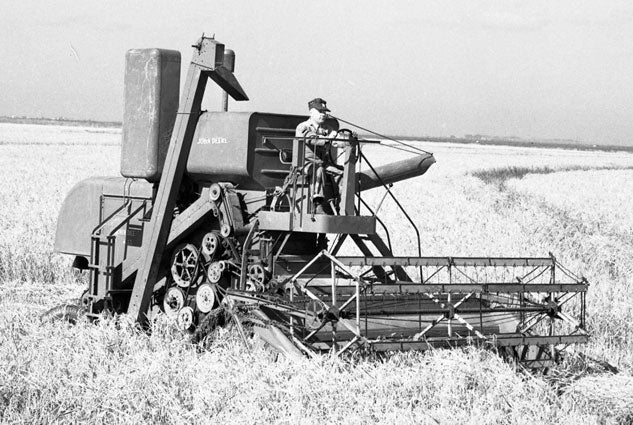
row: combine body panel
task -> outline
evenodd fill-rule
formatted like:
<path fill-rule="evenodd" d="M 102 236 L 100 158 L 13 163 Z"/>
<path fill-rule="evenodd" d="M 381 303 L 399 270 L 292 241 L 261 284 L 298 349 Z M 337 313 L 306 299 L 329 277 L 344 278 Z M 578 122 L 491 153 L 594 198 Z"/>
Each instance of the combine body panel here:
<path fill-rule="evenodd" d="M 197 182 L 205 183 L 220 182 L 230 182 L 243 190 L 254 190 L 263 191 L 269 188 L 282 185 L 288 173 L 291 160 L 292 140 L 278 140 L 274 145 L 269 142 L 270 137 L 288 136 L 294 134 L 294 128 L 307 117 L 299 116 L 245 112 L 210 112 L 202 115 L 199 120 L 195 132 L 187 165 L 187 175 Z"/>
<path fill-rule="evenodd" d="M 60 210 L 56 233 L 54 248 L 56 252 L 89 258 L 91 250 L 91 237 L 95 229 L 108 217 L 119 209 L 123 203 L 129 202 L 131 208 L 135 208 L 143 202 L 151 202 L 153 194 L 153 189 L 151 184 L 143 180 L 131 180 L 120 177 L 94 177 L 82 181 L 75 185 L 68 194 Z M 142 222 L 133 222 L 120 229 L 118 235 L 122 235 L 133 245 L 140 246 L 138 231 L 142 226 Z M 119 215 L 124 213 L 119 211 Z"/>
<path fill-rule="evenodd" d="M 127 312 L 143 323 L 161 312 L 174 319 L 182 329 L 203 331 L 212 323 L 218 309 L 227 310 L 237 323 L 250 322 L 255 332 L 288 356 L 330 351 L 366 350 L 375 351 L 404 350 L 475 343 L 497 347 L 501 353 L 534 367 L 547 366 L 557 359 L 557 349 L 588 339 L 584 323 L 587 282 L 560 265 L 553 256 L 541 258 L 451 258 L 423 257 L 421 241 L 413 220 L 406 223 L 418 237 L 417 256 L 397 257 L 389 235 L 389 227 L 362 196 L 365 190 L 382 188 L 409 219 L 388 186 L 393 183 L 424 174 L 435 161 L 433 155 L 422 151 L 408 159 L 374 168 L 362 148 L 372 140 L 360 140 L 350 130 L 340 130 L 335 140 L 344 146 L 330 149 L 330 157 L 336 158 L 342 173 L 340 182 L 324 181 L 324 192 L 337 213 L 330 215 L 317 213 L 315 185 L 317 162 L 306 158 L 307 140 L 293 135 L 303 116 L 244 112 L 202 112 L 201 103 L 207 81 L 212 80 L 236 100 L 248 100 L 229 66 L 235 61 L 216 40 L 203 37 L 196 43 L 179 108 L 174 93 L 179 84 L 179 54 L 157 49 L 129 51 L 126 75 L 126 101 L 121 164 L 123 178 L 94 178 L 81 182 L 70 192 L 60 212 L 55 250 L 78 257 L 75 266 L 90 271 L 90 283 L 81 303 L 88 316 L 97 318 L 102 311 Z M 342 256 L 341 251 L 355 247 L 361 256 Z M 338 130 L 340 124 L 332 118 L 331 126 Z"/>
<path fill-rule="evenodd" d="M 126 69 L 124 82 L 125 94 L 121 164 L 121 174 L 125 177 L 140 178 L 155 182 L 159 180 L 177 113 L 179 101 L 181 56 L 179 51 L 159 49 L 133 49 L 126 53 Z"/>

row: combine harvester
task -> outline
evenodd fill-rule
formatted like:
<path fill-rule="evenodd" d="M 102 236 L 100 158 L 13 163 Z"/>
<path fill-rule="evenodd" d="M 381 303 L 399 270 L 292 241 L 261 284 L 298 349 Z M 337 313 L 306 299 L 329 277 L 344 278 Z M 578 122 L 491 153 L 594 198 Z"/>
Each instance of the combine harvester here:
<path fill-rule="evenodd" d="M 75 256 L 74 267 L 89 271 L 89 284 L 79 307 L 91 319 L 105 312 L 127 313 L 144 324 L 161 312 L 174 319 L 181 328 L 192 332 L 210 327 L 221 312 L 228 312 L 238 324 L 248 321 L 263 339 L 288 356 L 327 352 L 417 350 L 473 343 L 496 348 L 503 355 L 532 368 L 548 366 L 556 361 L 559 350 L 571 344 L 586 342 L 585 313 L 586 279 L 574 276 L 551 256 L 540 258 L 493 258 L 423 257 L 419 234 L 412 219 L 408 220 L 418 236 L 417 256 L 395 257 L 386 226 L 363 198 L 363 192 L 377 187 L 402 207 L 389 188 L 392 183 L 422 175 L 435 161 L 432 154 L 416 149 L 412 158 L 374 168 L 363 153 L 364 144 L 380 142 L 359 139 L 348 129 L 339 129 L 337 139 L 345 143 L 339 152 L 343 169 L 339 214 L 316 214 L 311 191 L 313 175 L 306 166 L 306 140 L 294 137 L 294 129 L 306 117 L 266 113 L 226 112 L 227 94 L 237 101 L 249 100 L 232 72 L 234 56 L 222 43 L 204 36 L 196 43 L 180 101 L 180 52 L 157 49 L 130 50 L 126 55 L 125 104 L 120 178 L 90 178 L 77 184 L 68 195 L 60 212 L 54 250 Z M 202 112 L 201 104 L 207 81 L 213 80 L 224 92 L 224 112 Z M 343 242 L 355 245 L 363 256 L 340 256 Z M 332 126 L 338 129 L 340 119 L 330 118 Z M 330 234 L 331 244 L 322 235 Z"/>

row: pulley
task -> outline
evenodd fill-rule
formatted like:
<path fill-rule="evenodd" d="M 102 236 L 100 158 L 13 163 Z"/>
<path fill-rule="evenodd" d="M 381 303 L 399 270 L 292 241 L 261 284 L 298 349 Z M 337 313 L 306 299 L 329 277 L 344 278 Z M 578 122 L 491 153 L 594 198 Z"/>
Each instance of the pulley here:
<path fill-rule="evenodd" d="M 204 256 L 207 260 L 211 259 L 214 256 L 220 254 L 222 247 L 222 243 L 220 237 L 216 232 L 210 232 L 205 234 L 202 240 L 201 245 L 201 251 Z"/>
<path fill-rule="evenodd" d="M 218 261 L 210 264 L 207 270 L 207 277 L 210 282 L 215 283 L 219 282 L 225 269 L 226 269 L 226 265 L 224 261 Z"/>
<path fill-rule="evenodd" d="M 196 293 L 196 306 L 199 311 L 203 313 L 207 313 L 212 310 L 215 304 L 216 298 L 215 288 L 210 284 L 205 283 L 201 285 L 198 289 Z"/>
<path fill-rule="evenodd" d="M 266 291 L 267 275 L 265 268 L 260 264 L 255 264 L 248 266 L 247 287 L 246 289 L 250 291 L 261 292 Z"/>
<path fill-rule="evenodd" d="M 172 257 L 171 273 L 174 280 L 177 285 L 184 288 L 189 287 L 193 282 L 194 284 L 197 276 L 199 264 L 199 256 L 198 251 L 194 245 L 190 244 L 183 244 L 176 248 Z"/>
<path fill-rule="evenodd" d="M 229 224 L 225 223 L 222 223 L 220 229 L 220 234 L 224 237 L 229 237 L 233 233 L 233 229 L 232 228 Z"/>
<path fill-rule="evenodd" d="M 261 284 L 264 284 L 266 279 L 266 272 L 263 266 L 259 264 L 253 264 L 248 267 L 248 277 L 256 281 Z"/>
<path fill-rule="evenodd" d="M 209 195 L 210 199 L 215 202 L 216 201 L 217 201 L 221 198 L 222 192 L 222 188 L 219 184 L 215 183 L 210 186 Z"/>
<path fill-rule="evenodd" d="M 178 287 L 172 285 L 167 291 L 164 297 L 163 302 L 163 309 L 166 315 L 171 318 L 176 318 L 178 313 L 180 309 L 184 307 L 185 301 L 185 295 L 182 290 Z"/>
<path fill-rule="evenodd" d="M 193 324 L 194 313 L 192 308 L 188 306 L 181 308 L 177 315 L 177 324 L 180 329 L 185 331 L 192 328 Z"/>

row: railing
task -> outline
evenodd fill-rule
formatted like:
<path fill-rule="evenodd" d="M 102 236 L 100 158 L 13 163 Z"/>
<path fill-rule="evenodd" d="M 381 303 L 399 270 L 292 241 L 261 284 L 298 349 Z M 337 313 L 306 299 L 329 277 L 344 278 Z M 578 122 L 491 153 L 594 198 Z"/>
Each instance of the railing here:
<path fill-rule="evenodd" d="M 91 248 L 89 269 L 91 274 L 90 280 L 91 282 L 90 295 L 95 296 L 100 299 L 106 297 L 109 292 L 112 292 L 112 274 L 115 267 L 114 261 L 116 257 L 115 245 L 116 233 L 120 228 L 130 222 L 130 220 L 142 211 L 145 212 L 147 205 L 146 198 L 136 197 L 124 196 L 122 205 L 117 208 L 100 222 L 93 230 L 91 236 Z M 142 201 L 138 207 L 132 210 L 132 204 L 134 200 Z M 101 235 L 108 225 L 112 225 L 106 235 Z M 112 223 L 126 209 L 127 210 L 119 221 Z M 105 257 L 101 249 L 105 244 Z"/>
<path fill-rule="evenodd" d="M 293 145 L 291 168 L 289 171 L 289 176 L 286 182 L 293 186 L 290 194 L 291 212 L 300 214 L 300 221 L 306 213 L 314 216 L 315 212 L 315 208 L 312 199 L 314 194 L 312 192 L 316 182 L 317 175 L 316 171 L 322 158 L 318 158 L 317 152 L 317 148 L 328 149 L 327 154 L 335 165 L 337 158 L 331 158 L 331 142 L 350 143 L 349 138 L 328 138 L 312 136 L 283 137 L 277 136 L 263 136 L 263 145 L 270 147 L 278 152 L 282 163 L 287 163 L 281 158 L 289 152 L 275 145 L 274 141 L 293 141 Z M 322 141 L 326 142 L 324 146 L 314 147 L 314 154 L 306 159 L 307 146 L 309 142 L 315 142 Z M 343 173 L 347 172 L 347 167 L 356 167 L 356 162 L 349 164 L 343 164 L 344 169 Z M 375 141 L 364 141 L 361 143 L 379 143 Z M 354 196 L 353 189 L 348 196 Z M 324 172 L 326 179 L 331 177 Z M 355 181 L 349 183 L 355 185 Z M 342 198 L 341 203 L 346 202 Z M 306 200 L 309 201 L 306 208 Z M 352 148 L 347 145 L 346 149 Z M 279 129 L 268 129 L 271 130 L 281 130 Z M 336 184 L 332 180 L 331 184 Z M 360 193 L 355 194 L 360 197 Z M 323 184 L 327 184 L 324 180 Z"/>
<path fill-rule="evenodd" d="M 402 205 L 397 198 L 390 189 L 390 186 L 386 185 L 379 174 L 377 173 L 375 169 L 359 148 L 359 154 L 360 158 L 366 162 L 369 167 L 374 173 L 386 192 L 393 200 L 396 204 L 398 208 L 404 215 L 416 234 L 417 242 L 417 246 L 418 256 L 421 257 L 422 256 L 421 245 L 421 238 L 419 230 L 410 216 Z M 421 267 L 419 271 L 421 280 L 423 277 Z M 359 188 L 358 196 L 360 200 L 360 193 L 363 188 Z M 387 236 L 389 239 L 389 234 L 387 231 Z M 390 247 L 390 251 L 393 252 L 391 249 Z"/>

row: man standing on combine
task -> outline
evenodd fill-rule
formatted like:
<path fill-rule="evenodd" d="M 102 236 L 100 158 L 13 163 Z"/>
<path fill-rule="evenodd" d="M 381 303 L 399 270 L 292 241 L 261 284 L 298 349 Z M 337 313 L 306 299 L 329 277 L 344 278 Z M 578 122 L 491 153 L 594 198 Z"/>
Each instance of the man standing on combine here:
<path fill-rule="evenodd" d="M 306 147 L 305 152 L 305 166 L 303 172 L 312 179 L 312 199 L 316 214 L 334 214 L 329 202 L 333 199 L 336 204 L 339 195 L 338 184 L 343 173 L 343 168 L 335 163 L 330 154 L 330 146 L 335 147 L 343 146 L 342 142 L 327 140 L 336 138 L 337 133 L 330 125 L 326 124 L 327 112 L 331 112 L 326 105 L 326 101 L 320 98 L 315 98 L 308 103 L 310 118 L 297 126 L 295 135 L 305 140 Z M 326 179 L 330 179 L 329 183 Z"/>

